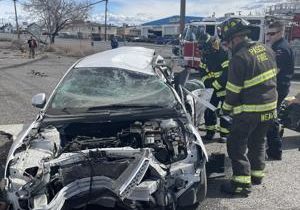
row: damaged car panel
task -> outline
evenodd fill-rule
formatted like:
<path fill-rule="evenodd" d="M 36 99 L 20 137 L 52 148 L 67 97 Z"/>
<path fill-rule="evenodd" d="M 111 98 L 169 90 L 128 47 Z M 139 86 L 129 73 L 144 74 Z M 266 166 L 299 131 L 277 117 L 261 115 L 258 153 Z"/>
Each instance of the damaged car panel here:
<path fill-rule="evenodd" d="M 207 154 L 201 138 L 180 98 L 170 83 L 168 78 L 163 79 L 161 73 L 162 64 L 157 65 L 157 58 L 153 50 L 137 47 L 123 47 L 84 58 L 72 66 L 57 86 L 37 118 L 26 131 L 16 141 L 12 147 L 8 158 L 5 175 L 5 191 L 7 203 L 14 209 L 23 210 L 33 209 L 38 210 L 85 209 L 92 205 L 112 208 L 120 206 L 128 209 L 159 208 L 164 209 L 169 208 L 174 209 L 195 204 L 203 200 L 206 194 L 206 177 L 205 164 L 207 160 Z M 139 52 L 139 63 L 132 60 Z"/>

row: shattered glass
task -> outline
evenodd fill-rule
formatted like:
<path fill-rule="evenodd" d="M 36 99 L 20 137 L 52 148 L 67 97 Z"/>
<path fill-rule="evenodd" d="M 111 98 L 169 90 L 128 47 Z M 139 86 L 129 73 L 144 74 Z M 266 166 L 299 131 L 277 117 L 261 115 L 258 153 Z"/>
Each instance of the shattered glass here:
<path fill-rule="evenodd" d="M 70 71 L 58 88 L 53 99 L 50 103 L 48 110 L 70 108 L 74 109 L 79 108 L 99 107 L 119 104 L 126 105 L 134 105 L 147 106 L 152 105 L 166 107 L 166 108 L 175 106 L 176 101 L 174 95 L 169 87 L 155 75 L 148 75 L 128 70 L 113 68 L 77 68 Z"/>

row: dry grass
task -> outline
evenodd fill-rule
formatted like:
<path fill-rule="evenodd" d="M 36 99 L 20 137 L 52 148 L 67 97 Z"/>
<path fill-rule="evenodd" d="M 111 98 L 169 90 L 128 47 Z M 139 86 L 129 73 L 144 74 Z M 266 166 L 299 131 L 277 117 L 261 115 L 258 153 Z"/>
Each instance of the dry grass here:
<path fill-rule="evenodd" d="M 95 51 L 92 47 L 89 42 L 84 42 L 80 43 L 77 43 L 72 45 L 64 44 L 54 44 L 48 47 L 49 48 L 45 50 L 48 52 L 54 52 L 58 54 L 67 56 L 76 57 L 81 57 L 93 54 Z"/>
<path fill-rule="evenodd" d="M 74 57 L 82 57 L 93 54 L 97 52 L 91 45 L 90 41 L 82 40 L 81 42 L 69 44 L 70 43 L 56 43 L 52 45 L 46 46 L 48 47 L 43 47 L 39 44 L 39 50 L 42 52 L 51 52 L 60 55 Z M 11 40 L 9 41 L 0 41 L 0 48 L 3 49 L 17 50 L 25 53 L 28 47 L 27 44 L 24 40 Z"/>
<path fill-rule="evenodd" d="M 21 50 L 21 52 L 27 51 L 26 50 L 26 43 L 23 42 L 25 41 L 19 40 L 14 40 L 10 42 L 12 43 L 11 44 L 10 49 L 17 50 Z"/>

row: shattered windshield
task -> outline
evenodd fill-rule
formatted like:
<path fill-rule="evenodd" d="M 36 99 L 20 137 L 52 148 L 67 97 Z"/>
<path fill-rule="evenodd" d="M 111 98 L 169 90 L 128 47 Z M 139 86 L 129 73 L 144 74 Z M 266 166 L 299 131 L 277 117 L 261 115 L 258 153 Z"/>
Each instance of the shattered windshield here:
<path fill-rule="evenodd" d="M 127 70 L 114 68 L 75 68 L 69 72 L 57 89 L 47 108 L 47 113 L 55 113 L 59 110 L 68 109 L 77 110 L 87 110 L 94 107 L 101 109 L 101 107 L 109 108 L 109 106 L 116 107 L 116 105 L 141 107 L 146 106 L 153 106 L 167 108 L 175 107 L 176 101 L 173 93 L 167 85 L 155 75 L 150 75 Z"/>

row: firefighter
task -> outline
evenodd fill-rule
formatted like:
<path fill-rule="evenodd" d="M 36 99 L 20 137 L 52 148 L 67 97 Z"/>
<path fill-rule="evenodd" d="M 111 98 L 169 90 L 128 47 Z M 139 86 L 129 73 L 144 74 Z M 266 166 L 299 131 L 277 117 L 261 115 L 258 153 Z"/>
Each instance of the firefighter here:
<path fill-rule="evenodd" d="M 282 102 L 289 92 L 290 82 L 293 76 L 294 72 L 294 55 L 288 43 L 284 38 L 284 24 L 279 21 L 273 21 L 269 26 L 267 32 L 267 41 L 271 44 L 272 48 L 276 55 L 276 60 L 279 71 L 277 79 L 278 102 L 277 107 L 279 108 Z M 282 138 L 280 134 L 280 128 L 278 120 L 276 120 L 268 132 L 267 137 L 267 141 L 268 145 L 267 154 L 269 159 L 278 160 L 282 160 Z"/>
<path fill-rule="evenodd" d="M 232 55 L 229 66 L 225 101 L 223 105 L 223 112 L 232 114 L 232 122 L 230 134 L 227 143 L 227 151 L 232 163 L 233 174 L 231 180 L 221 186 L 221 191 L 228 194 L 246 196 L 250 193 L 252 184 L 261 184 L 264 175 L 265 161 L 265 137 L 270 125 L 276 116 L 277 97 L 276 82 L 277 67 L 272 50 L 262 44 L 250 42 L 246 36 L 251 32 L 252 26 L 246 21 L 240 18 L 230 18 L 221 24 L 222 39 L 231 51 Z"/>
<path fill-rule="evenodd" d="M 199 46 L 201 53 L 202 57 L 202 61 L 200 65 L 200 73 L 201 79 L 205 85 L 206 88 L 213 88 L 214 90 L 210 103 L 217 107 L 220 103 L 222 106 L 226 93 L 225 88 L 227 80 L 228 66 L 229 63 L 228 58 L 228 54 L 223 49 L 220 45 L 220 40 L 215 37 L 213 37 L 208 34 L 204 32 L 199 38 Z M 220 134 L 220 142 L 226 142 L 229 131 L 229 123 L 222 118 L 220 120 L 220 125 L 217 129 L 216 125 L 217 123 L 217 118 L 216 113 L 207 108 L 204 115 L 206 130 L 206 135 L 202 137 L 207 140 L 213 140 L 216 130 L 219 130 Z"/>

